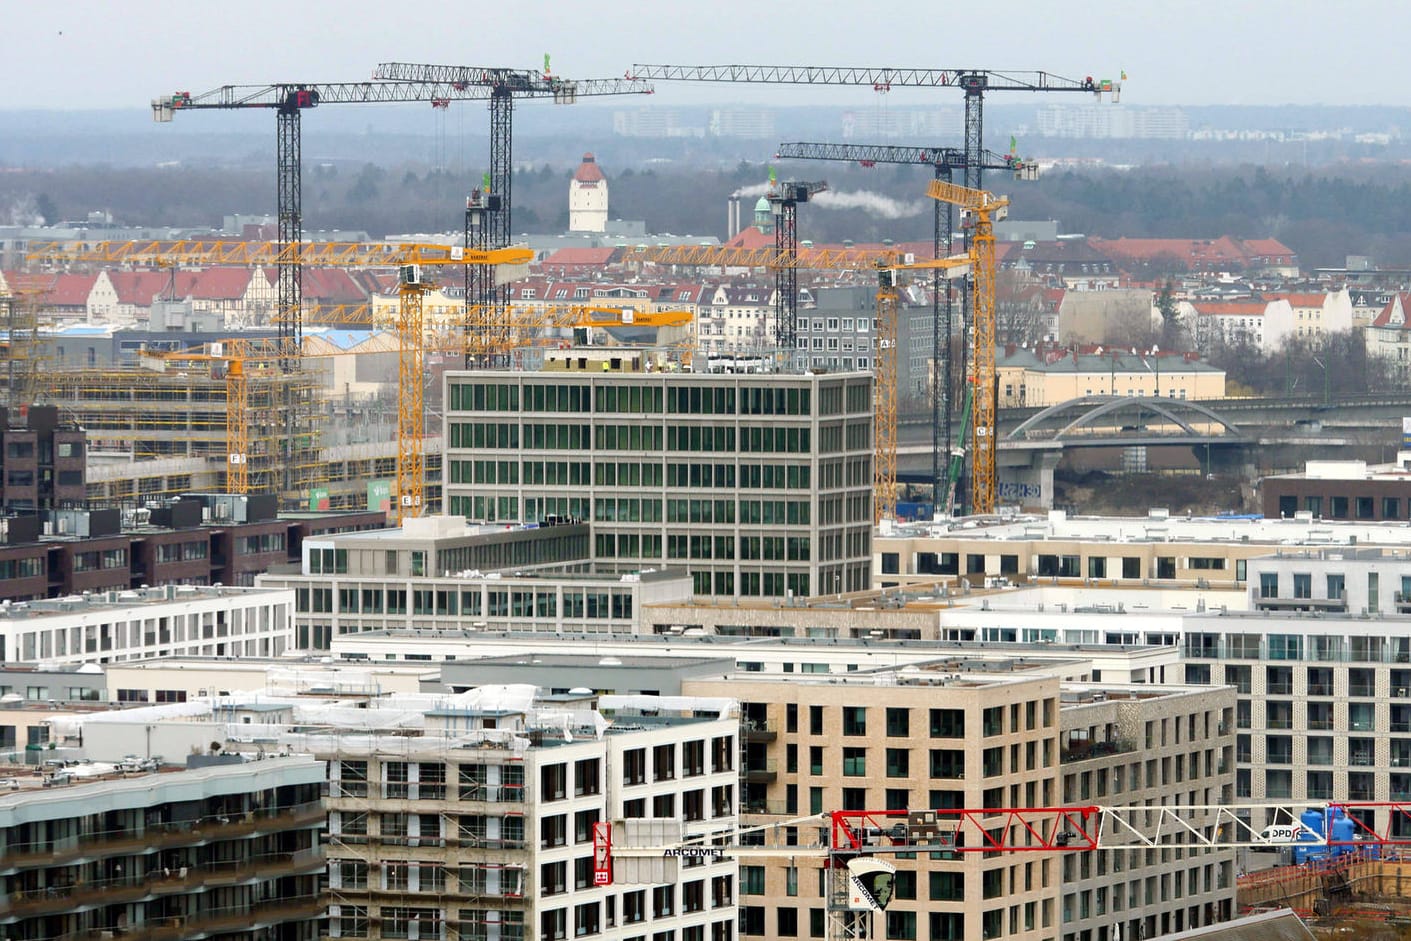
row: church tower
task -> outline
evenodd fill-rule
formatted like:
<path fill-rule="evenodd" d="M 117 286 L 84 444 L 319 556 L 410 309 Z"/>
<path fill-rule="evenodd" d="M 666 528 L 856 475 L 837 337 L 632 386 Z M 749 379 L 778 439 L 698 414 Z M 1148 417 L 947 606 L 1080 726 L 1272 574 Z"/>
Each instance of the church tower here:
<path fill-rule="evenodd" d="M 608 219 L 608 184 L 592 153 L 586 152 L 570 183 L 569 202 L 569 231 L 574 232 L 587 232 L 600 233 L 605 232 Z"/>

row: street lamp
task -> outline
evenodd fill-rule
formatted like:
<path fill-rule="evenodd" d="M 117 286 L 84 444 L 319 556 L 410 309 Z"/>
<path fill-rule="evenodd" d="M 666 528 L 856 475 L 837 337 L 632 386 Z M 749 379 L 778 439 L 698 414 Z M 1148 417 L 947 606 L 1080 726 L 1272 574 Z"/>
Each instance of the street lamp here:
<path fill-rule="evenodd" d="M 1155 397 L 1160 398 L 1159 375 L 1159 346 L 1153 345 L 1150 351 L 1141 358 L 1144 366 L 1154 373 Z M 1145 355 L 1150 355 L 1155 363 L 1154 369 L 1151 364 L 1147 362 Z"/>

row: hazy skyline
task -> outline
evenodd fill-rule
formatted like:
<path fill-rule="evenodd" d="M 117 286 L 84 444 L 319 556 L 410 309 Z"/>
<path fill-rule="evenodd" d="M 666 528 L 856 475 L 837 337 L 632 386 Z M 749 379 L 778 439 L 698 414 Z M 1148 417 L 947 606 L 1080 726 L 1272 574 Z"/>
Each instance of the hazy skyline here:
<path fill-rule="evenodd" d="M 550 52 L 554 72 L 572 78 L 620 76 L 632 63 L 821 65 L 1043 70 L 1070 78 L 1128 76 L 1121 100 L 1129 105 L 1411 105 L 1411 85 L 1401 79 L 1402 46 L 1411 26 L 1411 4 L 1386 0 L 1315 3 L 1305 0 L 1171 0 L 1167 2 L 1069 4 L 1024 0 L 980 4 L 792 2 L 600 0 L 596 3 L 528 2 L 413 8 L 354 0 L 249 0 L 242 4 L 141 0 L 60 2 L 48 6 L 10 4 L 7 10 L 6 81 L 0 85 L 0 110 L 139 108 L 155 96 L 180 90 L 200 93 L 225 84 L 360 81 L 383 60 L 539 69 Z M 787 105 L 878 103 L 879 95 L 863 89 L 758 87 L 661 83 L 654 98 L 630 100 L 630 106 L 740 102 Z M 898 89 L 879 106 L 909 107 L 961 103 L 958 91 Z M 1017 103 L 1035 98 L 1013 93 L 990 96 L 997 103 Z M 1045 99 L 1077 103 L 1078 96 Z"/>

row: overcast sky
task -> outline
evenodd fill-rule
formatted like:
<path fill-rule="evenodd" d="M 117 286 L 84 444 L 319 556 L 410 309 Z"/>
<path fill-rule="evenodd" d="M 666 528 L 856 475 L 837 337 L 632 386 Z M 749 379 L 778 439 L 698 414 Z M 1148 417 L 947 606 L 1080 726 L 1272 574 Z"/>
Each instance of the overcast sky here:
<path fill-rule="evenodd" d="M 141 0 L 56 0 L 44 4 L 6 0 L 0 109 L 145 108 L 152 96 L 184 89 L 197 94 L 223 84 L 361 81 L 383 60 L 538 69 L 549 52 L 554 72 L 569 78 L 618 77 L 633 63 L 827 65 L 1045 70 L 1066 77 L 1115 77 L 1125 69 L 1124 104 L 1256 105 L 1295 104 L 1411 106 L 1411 82 L 1405 79 L 1405 46 L 1411 34 L 1411 3 L 1404 0 L 1143 0 L 1067 2 L 1056 0 L 891 0 L 813 0 L 807 3 L 748 0 L 509 0 L 419 4 L 346 0 L 244 0 L 240 2 Z M 870 91 L 817 88 L 791 90 L 671 84 L 659 87 L 653 104 L 743 101 L 782 104 L 863 104 L 876 98 Z M 955 91 L 897 90 L 888 104 L 902 107 L 960 103 Z"/>

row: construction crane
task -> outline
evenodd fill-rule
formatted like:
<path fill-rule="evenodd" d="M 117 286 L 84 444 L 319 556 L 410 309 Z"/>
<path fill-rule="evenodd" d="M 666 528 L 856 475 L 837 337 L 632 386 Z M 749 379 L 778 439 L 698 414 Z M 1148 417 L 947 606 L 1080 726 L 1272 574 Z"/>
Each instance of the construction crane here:
<path fill-rule="evenodd" d="M 506 248 L 485 252 L 467 251 L 460 247 L 415 243 L 248 243 L 146 241 L 142 242 L 54 243 L 37 244 L 26 259 L 32 261 L 101 261 L 121 258 L 124 262 L 157 265 L 247 264 L 264 265 L 281 262 L 295 266 L 311 263 L 357 267 L 396 267 L 401 275 L 398 322 L 399 360 L 398 482 L 408 488 L 400 491 L 399 515 L 420 515 L 424 488 L 424 376 L 422 372 L 425 327 L 421 301 L 432 282 L 418 277 L 408 286 L 406 276 L 423 268 L 450 265 L 498 266 L 528 264 L 534 253 L 526 248 Z M 286 492 L 293 489 L 290 474 L 299 461 L 293 451 L 299 441 L 312 439 L 312 429 L 296 415 L 287 431 Z M 300 364 L 302 342 L 282 333 L 276 346 L 281 371 L 289 374 L 289 364 Z M 238 426 L 233 439 L 227 424 L 230 467 L 243 462 L 248 449 L 242 446 Z M 248 382 L 249 371 L 240 367 L 235 387 L 237 415 L 244 415 L 239 381 Z M 292 403 L 286 414 L 296 411 Z"/>
<path fill-rule="evenodd" d="M 771 185 L 767 197 L 774 220 L 775 249 L 782 259 L 796 258 L 798 253 L 797 208 L 799 203 L 807 202 L 815 195 L 827 190 L 827 182 L 806 182 L 788 181 L 777 184 L 771 169 Z M 798 297 L 797 266 L 793 264 L 780 264 L 775 267 L 775 340 L 778 354 L 791 363 L 797 355 Z"/>
<path fill-rule="evenodd" d="M 471 234 L 471 204 L 467 204 L 466 241 L 467 249 L 494 249 L 509 246 L 512 233 L 513 113 L 516 98 L 551 98 L 558 104 L 573 104 L 581 97 L 653 93 L 653 88 L 643 81 L 624 78 L 568 80 L 549 73 L 549 57 L 545 56 L 544 71 L 464 66 L 399 63 L 382 63 L 373 71 L 374 78 L 383 81 L 439 84 L 465 90 L 479 89 L 488 101 L 490 114 L 490 168 L 486 185 L 471 197 L 476 202 L 477 233 Z M 466 294 L 467 309 L 476 305 L 490 309 L 507 307 L 508 297 L 500 294 L 493 282 L 476 280 L 473 275 Z"/>
<path fill-rule="evenodd" d="M 897 363 L 899 300 L 897 272 L 908 270 L 934 270 L 954 277 L 970 269 L 975 261 L 968 255 L 917 262 L 890 250 L 847 249 L 841 250 L 809 249 L 803 252 L 782 248 L 750 250 L 715 246 L 666 246 L 628 250 L 623 261 L 697 266 L 786 268 L 791 269 L 873 269 L 879 271 L 876 301 L 876 351 L 874 377 L 874 520 L 895 520 L 897 447 Z"/>
<path fill-rule="evenodd" d="M 426 341 L 423 297 L 436 285 L 423 271 L 423 266 L 525 264 L 534 256 L 532 250 L 525 248 L 499 248 L 483 252 L 454 248 L 439 257 L 425 256 L 420 260 L 399 266 L 399 309 L 397 325 L 399 357 L 398 380 L 398 442 L 396 523 L 421 516 L 424 509 L 425 471 L 424 441 L 425 433 L 425 375 L 424 370 Z"/>
<path fill-rule="evenodd" d="M 932 281 L 932 368 L 941 374 L 931 376 L 931 403 L 933 504 L 938 511 L 949 513 L 953 504 L 954 478 L 949 469 L 962 450 L 954 447 L 965 432 L 953 433 L 951 399 L 954 381 L 950 342 L 953 330 L 952 292 L 941 292 L 941 278 L 939 270 Z M 936 180 L 951 181 L 955 170 L 965 170 L 966 158 L 964 149 L 951 147 L 922 147 L 804 142 L 781 143 L 775 155 L 776 159 L 842 161 L 869 168 L 882 164 L 931 166 Z M 954 206 L 937 201 L 934 205 L 933 258 L 944 258 L 953 252 Z M 1014 155 L 981 150 L 981 159 L 985 169 L 1008 170 L 1021 180 L 1038 179 L 1037 164 Z M 943 469 L 943 456 L 948 450 L 951 456 Z"/>
<path fill-rule="evenodd" d="M 874 522 L 895 521 L 897 497 L 897 465 L 898 359 L 900 310 L 899 273 L 908 270 L 933 270 L 937 277 L 955 278 L 963 275 L 973 265 L 970 256 L 964 255 L 911 263 L 895 261 L 878 265 L 878 287 L 876 297 L 876 344 L 874 392 L 875 437 L 874 478 Z"/>
<path fill-rule="evenodd" d="M 1229 852 L 1242 848 L 1352 852 L 1411 846 L 1411 837 L 1403 834 L 1411 803 L 1307 802 L 1229 805 L 1062 806 L 1030 808 L 954 808 L 927 810 L 845 810 L 712 831 L 686 833 L 686 825 L 659 820 L 623 819 L 594 823 L 593 877 L 595 886 L 675 883 L 681 859 L 820 859 L 828 876 L 829 941 L 857 941 L 871 936 L 870 915 L 888 907 L 896 867 L 887 857 L 955 861 L 961 854 L 1121 852 L 1178 848 L 1189 851 Z M 1373 827 L 1363 817 L 1386 811 L 1386 824 Z M 1351 821 L 1341 828 L 1331 825 L 1335 820 Z M 663 838 L 673 830 L 681 834 L 678 839 Z"/>
<path fill-rule="evenodd" d="M 932 180 L 926 192 L 930 198 L 956 206 L 973 217 L 970 253 L 972 263 L 974 326 L 972 331 L 974 348 L 969 379 L 973 394 L 971 401 L 971 510 L 976 514 L 994 513 L 996 501 L 997 412 L 995 294 L 996 258 L 993 223 L 1004 218 L 1009 204 L 1008 199 L 982 191 L 939 180 Z"/>
<path fill-rule="evenodd" d="M 764 65 L 708 65 L 688 66 L 635 64 L 627 77 L 650 81 L 666 81 L 870 87 L 881 94 L 899 88 L 960 88 L 964 94 L 963 183 L 972 190 L 982 189 L 985 164 L 983 141 L 983 105 L 986 92 L 1003 91 L 1108 95 L 1113 102 L 1120 101 L 1121 81 L 1088 77 L 1072 79 L 1044 71 L 1001 71 L 978 69 L 909 69 Z M 962 308 L 962 323 L 969 323 L 968 312 Z M 936 461 L 933 438 L 933 466 Z"/>

